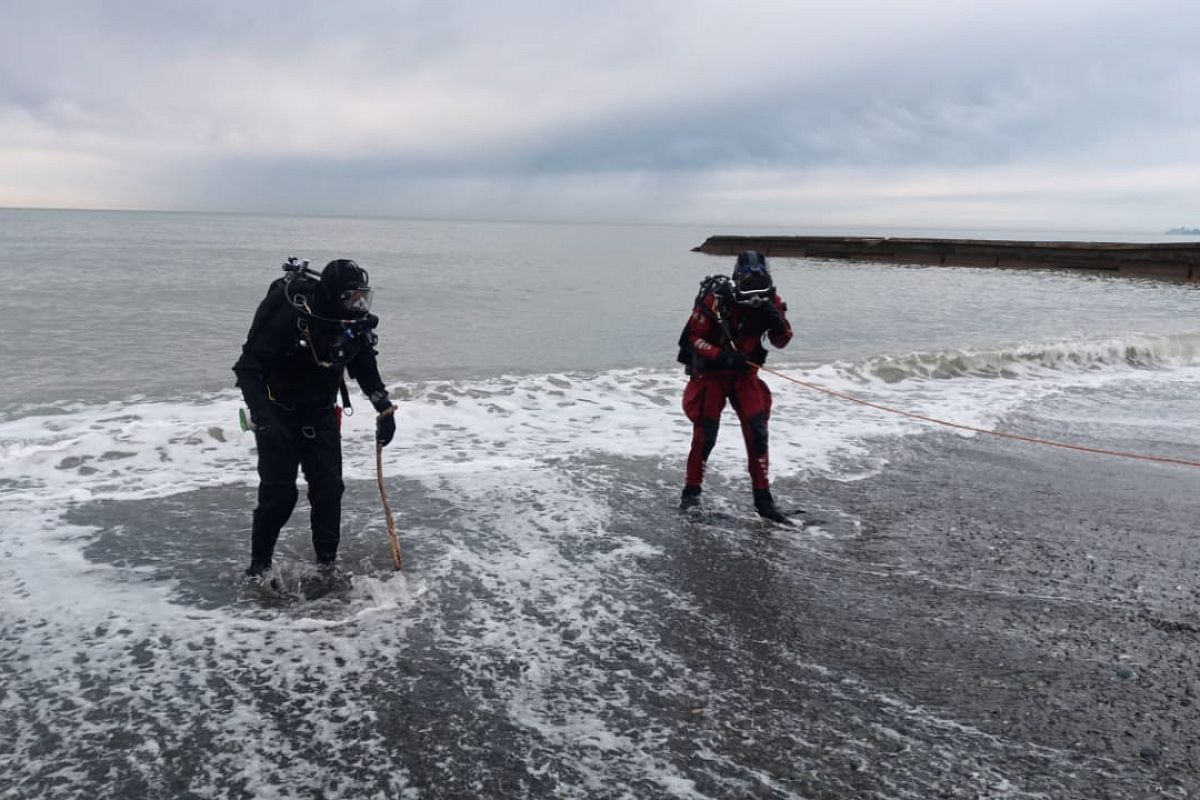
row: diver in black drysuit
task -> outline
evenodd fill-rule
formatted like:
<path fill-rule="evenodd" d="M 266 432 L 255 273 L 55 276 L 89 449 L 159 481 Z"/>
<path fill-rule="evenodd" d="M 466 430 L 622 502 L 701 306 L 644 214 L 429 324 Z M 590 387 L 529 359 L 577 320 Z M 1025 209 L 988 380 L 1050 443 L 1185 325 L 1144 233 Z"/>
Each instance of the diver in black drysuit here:
<path fill-rule="evenodd" d="M 340 411 L 334 404 L 340 388 L 346 401 L 343 372 L 348 370 L 379 413 L 375 438 L 381 447 L 391 442 L 395 432 L 394 409 L 377 368 L 374 329 L 379 319 L 369 313 L 371 293 L 368 273 L 352 260 L 331 260 L 315 281 L 315 273 L 293 265 L 289 276 L 275 281 L 257 310 L 241 354 L 233 368 L 249 412 L 257 443 L 259 484 L 257 505 L 253 513 L 250 564 L 246 574 L 257 577 L 270 569 L 275 543 L 297 500 L 297 470 L 302 468 L 308 487 L 313 547 L 318 565 L 332 565 L 336 560 L 340 538 L 341 498 L 344 490 L 340 436 Z"/>

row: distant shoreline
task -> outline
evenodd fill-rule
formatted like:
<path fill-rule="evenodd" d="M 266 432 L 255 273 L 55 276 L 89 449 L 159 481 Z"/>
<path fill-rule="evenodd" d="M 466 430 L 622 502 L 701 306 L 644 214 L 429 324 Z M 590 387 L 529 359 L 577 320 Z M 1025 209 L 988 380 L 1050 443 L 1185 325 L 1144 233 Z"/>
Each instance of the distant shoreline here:
<path fill-rule="evenodd" d="M 961 266 L 1024 269 L 1065 269 L 1124 274 L 1180 281 L 1200 281 L 1200 242 L 1156 243 L 1011 241 L 1001 240 L 823 236 L 744 236 L 718 235 L 709 237 L 692 251 L 715 255 L 733 255 L 744 250 L 757 250 L 768 256 L 809 258 L 945 266 Z"/>

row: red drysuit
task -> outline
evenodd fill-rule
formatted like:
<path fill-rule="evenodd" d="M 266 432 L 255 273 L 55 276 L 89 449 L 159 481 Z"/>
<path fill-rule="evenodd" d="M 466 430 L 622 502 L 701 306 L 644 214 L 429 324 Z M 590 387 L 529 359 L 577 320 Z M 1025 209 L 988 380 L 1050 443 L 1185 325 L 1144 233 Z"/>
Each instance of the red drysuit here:
<path fill-rule="evenodd" d="M 790 343 L 793 333 L 786 316 L 787 306 L 778 295 L 773 295 L 768 305 L 754 307 L 731 303 L 727 313 L 716 293 L 702 295 L 696 305 L 684 331 L 684 342 L 692 351 L 691 377 L 683 395 L 683 410 L 694 426 L 691 447 L 687 462 L 686 486 L 699 487 L 703 480 L 706 461 L 716 442 L 722 412 L 728 399 L 739 418 L 748 456 L 748 467 L 753 489 L 769 489 L 768 423 L 771 407 L 771 393 L 753 365 L 762 363 L 767 354 L 761 340 L 765 333 L 774 347 L 781 348 Z"/>

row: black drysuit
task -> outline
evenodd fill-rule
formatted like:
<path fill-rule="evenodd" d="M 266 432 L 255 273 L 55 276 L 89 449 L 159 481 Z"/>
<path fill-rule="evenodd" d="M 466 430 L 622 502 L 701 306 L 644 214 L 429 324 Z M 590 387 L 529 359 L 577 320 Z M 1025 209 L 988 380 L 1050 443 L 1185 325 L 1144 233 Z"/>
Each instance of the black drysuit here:
<path fill-rule="evenodd" d="M 253 513 L 251 569 L 269 567 L 279 532 L 292 513 L 298 496 L 296 485 L 298 467 L 304 471 L 311 511 L 312 542 L 318 563 L 331 563 L 336 559 L 340 537 L 340 502 L 344 490 L 338 413 L 334 403 L 346 369 L 378 409 L 390 406 L 377 364 L 374 332 L 365 327 L 318 319 L 297 309 L 284 294 L 297 291 L 277 281 L 259 306 L 240 356 L 233 368 L 255 426 L 260 481 L 257 505 Z"/>

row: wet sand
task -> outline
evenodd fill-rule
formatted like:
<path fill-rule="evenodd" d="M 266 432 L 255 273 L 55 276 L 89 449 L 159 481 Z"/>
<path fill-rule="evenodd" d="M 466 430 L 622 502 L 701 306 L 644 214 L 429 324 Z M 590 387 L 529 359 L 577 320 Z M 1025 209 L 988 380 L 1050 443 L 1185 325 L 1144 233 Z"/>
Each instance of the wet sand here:
<path fill-rule="evenodd" d="M 253 635 L 210 657 L 208 640 L 172 650 L 182 670 L 229 680 L 215 696 L 174 680 L 172 691 L 220 733 L 221 708 L 235 702 L 277 721 L 287 746 L 267 752 L 267 782 L 306 780 L 286 754 L 294 745 L 330 784 L 355 793 L 382 790 L 399 780 L 425 798 L 476 796 L 550 797 L 933 798 L 1186 798 L 1200 790 L 1200 604 L 1195 470 L 1036 448 L 1022 443 L 935 433 L 878 446 L 889 463 L 880 475 L 855 482 L 790 477 L 775 482 L 781 505 L 799 504 L 830 523 L 819 529 L 791 530 L 763 524 L 751 513 L 742 477 L 714 478 L 705 493 L 714 518 L 697 522 L 677 512 L 674 464 L 620 459 L 561 466 L 618 508 L 600 537 L 584 528 L 564 537 L 542 519 L 568 582 L 543 585 L 519 554 L 542 534 L 501 520 L 509 506 L 450 509 L 407 480 L 392 492 L 402 530 L 424 519 L 423 534 L 408 534 L 409 580 L 428 581 L 430 592 L 409 608 L 365 618 L 329 639 L 362 652 L 348 661 L 319 659 L 305 646 L 260 652 Z M 90 560 L 152 569 L 135 579 L 172 580 L 177 600 L 198 608 L 236 604 L 261 617 L 239 594 L 235 577 L 244 557 L 242 534 L 195 537 L 194 530 L 243 530 L 252 493 L 230 487 L 142 503 L 92 504 L 70 515 L 103 531 L 85 551 Z M 107 765 L 109 784 L 144 792 L 185 775 L 250 796 L 231 766 L 209 764 L 216 744 L 163 753 L 158 762 L 133 772 L 119 749 L 72 737 L 67 726 L 58 741 L 59 762 Z M 357 569 L 387 574 L 388 558 L 369 482 L 350 486 L 347 526 L 374 525 L 345 543 Z M 155 706 L 131 701 L 97 724 L 119 731 L 155 730 Z M 324 743 L 309 743 L 305 730 L 345 706 L 372 709 L 373 724 L 335 724 Z M 327 696 L 291 684 L 279 664 L 300 665 L 343 692 Z M 445 567 L 456 546 L 490 553 L 484 573 Z M 650 546 L 644 555 L 612 560 L 614 543 L 637 538 Z M 280 630 L 325 608 L 302 603 L 281 611 Z M 289 532 L 284 550 L 304 561 L 308 548 L 302 528 Z M 24 788 L 47 787 L 49 775 L 29 774 Z M 577 619 L 558 613 L 562 601 L 580 608 Z M 507 645 L 504 631 L 525 631 Z"/>
<path fill-rule="evenodd" d="M 860 537 L 815 545 L 805 567 L 755 583 L 730 562 L 714 569 L 710 607 L 746 629 L 745 640 L 770 641 L 955 726 L 975 737 L 989 738 L 987 761 L 1016 796 L 1040 792 L 1055 798 L 1193 797 L 1200 788 L 1200 623 L 1200 538 L 1196 531 L 1200 500 L 1194 490 L 1200 471 L 1039 448 L 1027 444 L 937 434 L 924 440 L 917 452 L 895 458 L 882 475 L 852 484 L 823 481 L 779 486 L 809 504 L 856 509 L 864 521 Z M 913 781 L 954 797 L 1011 796 L 1004 791 L 973 793 L 948 776 Z M 890 796 L 881 775 L 864 775 L 854 786 L 864 796 Z M 808 796 L 834 797 L 827 784 L 801 779 Z M 960 752 L 968 774 L 972 747 Z"/>

